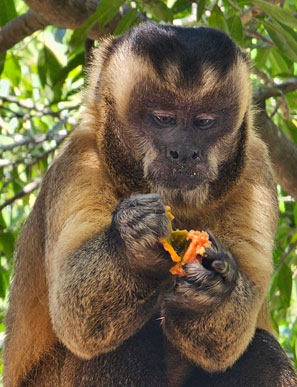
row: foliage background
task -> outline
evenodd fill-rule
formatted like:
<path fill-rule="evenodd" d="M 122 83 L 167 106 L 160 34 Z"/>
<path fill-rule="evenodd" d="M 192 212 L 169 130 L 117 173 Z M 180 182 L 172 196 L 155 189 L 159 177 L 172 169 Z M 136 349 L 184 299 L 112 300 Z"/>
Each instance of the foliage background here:
<path fill-rule="evenodd" d="M 7 306 L 8 288 L 13 265 L 13 252 L 18 233 L 34 202 L 42 177 L 55 154 L 58 146 L 76 124 L 81 106 L 81 89 L 84 84 L 86 63 L 89 57 L 90 42 L 87 38 L 94 24 L 103 33 L 110 23 L 115 34 L 121 34 L 146 17 L 158 21 L 192 26 L 208 25 L 225 31 L 248 52 L 254 63 L 252 78 L 255 87 L 258 91 L 270 89 L 271 97 L 262 98 L 268 115 L 297 150 L 297 84 L 289 92 L 276 86 L 290 80 L 296 81 L 297 43 L 296 1 L 255 1 L 207 0 L 202 1 L 172 0 L 134 1 L 102 0 L 94 13 L 75 30 L 50 25 L 26 37 L 8 50 L 0 50 L 0 170 L 0 345 L 3 339 L 4 325 L 3 319 Z M 269 295 L 272 320 L 281 344 L 297 367 L 297 217 L 296 192 L 284 192 L 279 184 L 279 203 L 280 217 L 276 240 L 274 256 L 275 270 L 272 280 Z M 28 5 L 22 0 L 0 0 L 0 26 L 7 25 L 28 11 Z M 286 151 L 282 149 L 278 157 L 285 156 Z M 124 9 L 125 13 L 119 17 L 118 12 Z M 297 186 L 297 181 L 292 181 Z"/>

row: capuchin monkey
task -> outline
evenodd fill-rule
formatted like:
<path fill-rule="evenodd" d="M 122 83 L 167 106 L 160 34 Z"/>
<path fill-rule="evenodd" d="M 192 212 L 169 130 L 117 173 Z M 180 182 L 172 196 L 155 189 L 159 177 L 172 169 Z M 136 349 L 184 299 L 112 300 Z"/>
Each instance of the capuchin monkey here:
<path fill-rule="evenodd" d="M 34 207 L 19 237 L 8 313 L 4 358 L 4 387 L 28 386 L 97 387 L 210 387 L 256 387 L 297 386 L 296 376 L 289 360 L 271 333 L 265 298 L 272 271 L 273 240 L 277 222 L 277 197 L 266 146 L 254 133 L 248 58 L 228 36 L 212 28 L 189 28 L 143 23 L 125 35 L 105 40 L 95 52 L 85 95 L 85 108 L 79 125 L 65 143 L 61 152 L 47 172 Z M 169 222 L 164 206 L 169 205 L 175 217 L 173 226 L 180 229 L 207 230 L 213 242 L 202 262 L 184 265 L 186 276 L 174 276 L 168 271 L 174 264 L 160 242 L 169 232 Z"/>

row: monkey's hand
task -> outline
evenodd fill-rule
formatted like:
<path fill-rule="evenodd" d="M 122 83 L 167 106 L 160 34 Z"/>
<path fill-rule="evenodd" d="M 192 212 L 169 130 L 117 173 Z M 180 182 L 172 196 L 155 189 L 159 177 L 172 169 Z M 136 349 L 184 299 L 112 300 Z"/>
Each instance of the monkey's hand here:
<path fill-rule="evenodd" d="M 167 293 L 162 304 L 163 326 L 166 335 L 173 345 L 177 346 L 181 352 L 195 363 L 210 372 L 224 370 L 232 365 L 244 351 L 254 331 L 256 316 L 251 313 L 257 306 L 255 301 L 258 294 L 254 284 L 239 270 L 237 263 L 231 253 L 226 251 L 216 242 L 212 239 L 212 248 L 206 250 L 202 263 L 192 263 L 184 266 L 186 275 L 177 278 L 175 287 Z"/>
<path fill-rule="evenodd" d="M 227 298 L 235 287 L 238 276 L 238 270 L 236 261 L 230 253 L 222 249 L 215 240 L 211 236 L 212 244 L 212 248 L 208 248 L 202 259 L 202 263 L 190 263 L 184 266 L 186 276 L 178 278 L 175 291 L 176 302 L 189 303 L 193 309 L 193 307 L 202 306 L 207 306 L 219 304 Z"/>
<path fill-rule="evenodd" d="M 158 194 L 142 194 L 138 195 L 134 195 L 120 202 L 113 216 L 112 226 L 113 230 L 117 231 L 121 239 L 125 246 L 127 258 L 129 262 L 133 267 L 167 273 L 169 277 L 168 270 L 172 263 L 167 252 L 165 252 L 160 242 L 160 238 L 168 236 L 169 230 L 169 220 L 165 212 L 165 207 Z"/>

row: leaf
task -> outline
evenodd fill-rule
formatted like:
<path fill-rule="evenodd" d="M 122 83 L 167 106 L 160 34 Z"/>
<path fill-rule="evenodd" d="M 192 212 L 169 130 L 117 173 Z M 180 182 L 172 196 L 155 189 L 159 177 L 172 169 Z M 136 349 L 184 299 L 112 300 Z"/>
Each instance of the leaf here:
<path fill-rule="evenodd" d="M 297 225 L 297 203 L 295 203 L 294 208 L 294 221 L 296 227 Z"/>
<path fill-rule="evenodd" d="M 218 5 L 215 5 L 212 10 L 211 15 L 208 19 L 209 25 L 213 27 L 224 31 L 227 33 L 229 32 L 228 30 L 228 26 L 225 19 L 224 15 Z"/>
<path fill-rule="evenodd" d="M 1 9 L 0 16 L 0 25 L 2 26 L 9 22 L 11 20 L 18 16 L 16 11 L 15 4 L 14 0 L 0 0 L 0 11 Z"/>
<path fill-rule="evenodd" d="M 191 15 L 192 11 L 192 3 L 185 0 L 176 0 L 172 6 L 170 8 L 173 15 L 174 15 L 174 19 L 178 19 Z"/>
<path fill-rule="evenodd" d="M 266 64 L 267 60 L 268 57 L 271 49 L 267 49 L 263 50 L 259 49 L 257 51 L 256 59 L 255 57 L 254 62 L 256 66 L 256 67 L 260 68 L 264 68 Z"/>
<path fill-rule="evenodd" d="M 40 50 L 38 56 L 37 65 L 37 69 L 41 85 L 44 87 L 46 83 L 47 75 L 47 68 L 46 63 L 45 54 L 44 50 Z"/>
<path fill-rule="evenodd" d="M 2 230 L 6 228 L 6 226 L 7 228 L 6 223 L 3 217 L 2 212 L 0 212 L 0 229 L 2 229 Z"/>
<path fill-rule="evenodd" d="M 124 2 L 124 0 L 102 0 L 98 5 L 96 10 L 83 24 L 80 28 L 76 29 L 72 35 L 70 42 L 70 46 L 74 47 L 84 41 L 90 28 L 97 22 L 100 28 L 103 28 L 108 22 L 112 20 L 117 13 L 120 7 Z"/>
<path fill-rule="evenodd" d="M 277 274 L 277 282 L 280 293 L 280 297 L 282 301 L 282 304 L 284 308 L 288 308 L 290 305 L 292 286 L 292 275 L 291 271 L 287 265 L 286 263 L 283 263 Z"/>
<path fill-rule="evenodd" d="M 4 54 L 0 55 L 0 75 L 1 75 L 4 69 L 6 54 L 5 52 Z"/>
<path fill-rule="evenodd" d="M 84 52 L 85 51 L 81 50 L 80 51 L 76 53 L 72 59 L 70 59 L 66 66 L 62 68 L 59 74 L 58 76 L 57 74 L 56 83 L 58 83 L 63 84 L 71 71 L 77 67 L 84 64 Z"/>
<path fill-rule="evenodd" d="M 289 72 L 289 69 L 287 63 L 284 58 L 282 54 L 278 48 L 272 48 L 270 52 L 270 61 L 274 63 L 274 67 L 277 69 L 277 73 L 285 73 Z"/>
<path fill-rule="evenodd" d="M 227 21 L 229 33 L 233 39 L 237 41 L 238 43 L 242 43 L 243 38 L 244 34 L 242 25 L 240 17 L 236 15 L 232 16 L 227 20 Z"/>
<path fill-rule="evenodd" d="M 48 74 L 52 85 L 56 85 L 55 84 L 62 69 L 62 66 L 53 52 L 46 46 L 44 46 L 43 52 L 44 50 L 45 65 L 47 68 Z"/>
<path fill-rule="evenodd" d="M 127 31 L 131 26 L 135 24 L 135 23 L 138 19 L 137 15 L 137 11 L 136 9 L 132 9 L 126 14 L 124 16 L 118 23 L 116 28 L 114 32 L 115 35 L 119 35 Z"/>
<path fill-rule="evenodd" d="M 5 298 L 6 293 L 8 288 L 9 282 L 7 272 L 0 268 L 0 296 L 1 298 Z"/>
<path fill-rule="evenodd" d="M 4 72 L 7 77 L 15 87 L 18 87 L 21 77 L 21 68 L 19 64 L 18 58 L 14 56 L 7 56 L 7 58 L 4 65 Z"/>
<path fill-rule="evenodd" d="M 13 253 L 14 249 L 14 237 L 12 233 L 13 232 L 5 232 L 0 234 L 0 248 L 2 245 L 2 249 L 5 255 L 8 257 Z"/>
<path fill-rule="evenodd" d="M 260 0 L 253 0 L 253 3 L 268 15 L 282 23 L 292 28 L 297 28 L 297 19 L 293 16 L 292 11 L 289 10 L 272 4 L 266 1 Z"/>
<path fill-rule="evenodd" d="M 162 1 L 155 1 L 153 2 L 148 2 L 144 7 L 147 11 L 151 13 L 153 17 L 154 17 L 159 21 L 171 22 L 173 21 L 173 17 L 172 12 Z"/>
<path fill-rule="evenodd" d="M 196 15 L 197 22 L 200 20 L 203 14 L 205 8 L 206 2 L 206 0 L 200 0 L 199 2 L 198 0 L 197 9 L 197 17 Z"/>
<path fill-rule="evenodd" d="M 12 138 L 9 136 L 5 136 L 7 135 L 0 134 L 0 145 L 8 145 L 13 143 L 14 142 Z"/>
<path fill-rule="evenodd" d="M 293 36 L 285 29 L 281 25 L 275 21 L 271 21 L 261 20 L 271 38 L 279 49 L 284 54 L 290 59 L 295 62 L 297 61 L 297 42 Z"/>

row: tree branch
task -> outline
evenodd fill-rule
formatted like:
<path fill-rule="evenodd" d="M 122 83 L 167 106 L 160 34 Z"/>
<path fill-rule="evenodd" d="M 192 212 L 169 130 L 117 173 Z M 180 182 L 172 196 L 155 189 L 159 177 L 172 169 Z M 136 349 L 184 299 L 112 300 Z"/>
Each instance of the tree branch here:
<path fill-rule="evenodd" d="M 268 116 L 265 110 L 262 110 L 257 112 L 255 119 L 255 125 L 257 129 L 257 132 L 268 146 L 275 175 L 277 182 L 282 186 L 284 190 L 297 200 L 297 146 L 290 141 L 283 133 L 280 128 L 278 128 Z"/>
<path fill-rule="evenodd" d="M 6 51 L 22 40 L 36 31 L 44 28 L 50 24 L 45 18 L 35 13 L 33 10 L 29 10 L 24 14 L 12 20 L 1 28 L 0 33 L 0 55 L 4 54 Z"/>
<path fill-rule="evenodd" d="M 90 15 L 95 12 L 100 0 L 51 0 L 47 1 L 41 0 L 26 0 L 27 3 L 30 8 L 28 12 L 14 19 L 6 25 L 0 31 L 0 56 L 27 36 L 38 30 L 42 29 L 49 25 L 53 25 L 57 27 L 68 29 L 78 29 Z M 130 7 L 123 6 L 113 20 L 106 24 L 103 30 L 96 24 L 92 27 L 88 33 L 88 38 L 95 40 L 99 39 L 106 35 L 111 34 L 119 21 Z"/>
<path fill-rule="evenodd" d="M 41 178 L 37 178 L 35 179 L 24 187 L 23 189 L 11 198 L 6 201 L 1 205 L 0 206 L 0 211 L 7 206 L 13 203 L 14 201 L 27 195 L 34 191 L 34 190 L 38 188 L 41 183 L 42 179 Z"/>
<path fill-rule="evenodd" d="M 289 80 L 288 81 L 281 84 L 274 84 L 270 87 L 262 87 L 254 90 L 254 92 L 253 96 L 255 104 L 259 104 L 265 100 L 271 97 L 276 97 L 281 96 L 290 92 L 297 90 L 297 78 L 293 78 Z"/>

